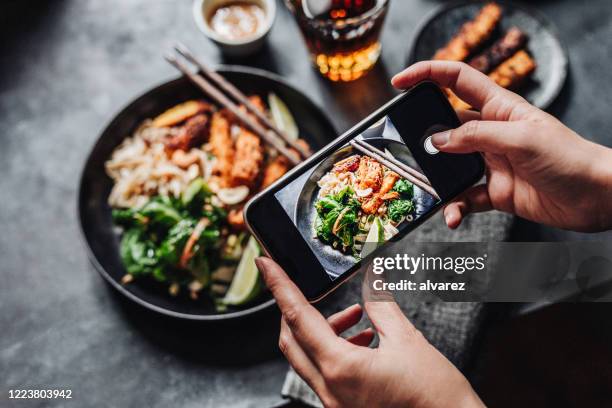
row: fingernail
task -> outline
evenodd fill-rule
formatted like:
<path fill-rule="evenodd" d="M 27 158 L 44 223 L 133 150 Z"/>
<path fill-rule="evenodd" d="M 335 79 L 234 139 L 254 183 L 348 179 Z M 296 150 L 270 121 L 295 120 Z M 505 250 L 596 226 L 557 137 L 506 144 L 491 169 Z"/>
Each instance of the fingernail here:
<path fill-rule="evenodd" d="M 266 270 L 265 262 L 263 259 L 265 258 L 261 257 L 259 257 L 255 259 L 255 263 L 258 269 L 262 275 L 265 280 Z"/>
<path fill-rule="evenodd" d="M 433 134 L 431 140 L 434 145 L 438 147 L 440 147 L 444 145 L 449 142 L 450 136 L 451 131 L 446 131 L 442 132 Z"/>
<path fill-rule="evenodd" d="M 395 88 L 400 88 L 399 85 L 399 81 L 401 80 L 401 76 L 400 74 L 396 74 L 396 75 L 392 77 L 391 82 L 392 86 L 397 87 Z"/>

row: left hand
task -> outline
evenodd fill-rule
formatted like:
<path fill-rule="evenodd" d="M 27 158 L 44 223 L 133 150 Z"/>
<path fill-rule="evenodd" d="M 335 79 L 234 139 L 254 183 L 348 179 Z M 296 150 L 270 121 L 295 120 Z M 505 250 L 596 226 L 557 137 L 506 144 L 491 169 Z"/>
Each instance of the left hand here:
<path fill-rule="evenodd" d="M 356 335 L 346 339 L 339 335 L 357 324 L 363 312 L 359 305 L 355 305 L 326 319 L 311 305 L 279 266 L 268 258 L 260 257 L 255 261 L 267 285 L 276 299 L 282 313 L 279 347 L 291 365 L 316 393 L 326 407 L 450 407 L 480 407 L 484 406 L 466 379 L 457 368 L 432 346 L 408 320 L 395 302 L 365 302 L 365 309 L 379 337 L 379 347 L 374 349 L 368 347 L 374 337 L 374 330 L 367 329 Z"/>

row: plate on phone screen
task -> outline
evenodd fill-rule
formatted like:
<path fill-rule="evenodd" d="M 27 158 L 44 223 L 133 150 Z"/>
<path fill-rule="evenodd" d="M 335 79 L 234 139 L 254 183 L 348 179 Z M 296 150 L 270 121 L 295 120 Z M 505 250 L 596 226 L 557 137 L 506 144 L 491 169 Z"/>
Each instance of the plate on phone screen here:
<path fill-rule="evenodd" d="M 317 215 L 315 204 L 318 199 L 319 188 L 318 181 L 333 168 L 334 164 L 350 156 L 358 153 L 350 146 L 345 146 L 326 158 L 306 177 L 296 203 L 294 217 L 297 227 L 317 256 L 324 269 L 334 278 L 355 264 L 356 259 L 353 255 L 344 253 L 317 239 L 313 228 L 315 224 Z M 381 137 L 367 138 L 366 141 L 381 150 L 388 150 L 395 158 L 416 168 L 418 167 L 406 145 L 398 141 Z M 413 215 L 415 219 L 426 213 L 435 205 L 436 201 L 433 197 L 415 185 L 413 199 L 416 208 Z M 400 231 L 407 227 L 411 222 L 405 222 L 397 226 Z"/>

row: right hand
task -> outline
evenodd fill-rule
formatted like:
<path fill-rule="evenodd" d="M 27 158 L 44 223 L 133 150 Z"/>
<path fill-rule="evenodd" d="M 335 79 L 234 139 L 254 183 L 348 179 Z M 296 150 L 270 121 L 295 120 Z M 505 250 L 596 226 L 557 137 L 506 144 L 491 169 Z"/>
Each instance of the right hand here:
<path fill-rule="evenodd" d="M 365 309 L 379 338 L 379 345 L 375 348 L 368 347 L 374 336 L 374 331 L 369 328 L 351 337 L 345 338 L 340 335 L 359 322 L 362 315 L 362 306 L 354 305 L 326 319 L 314 308 L 280 267 L 270 259 L 261 256 L 255 261 L 282 312 L 281 329 L 279 344 L 281 350 L 293 368 L 317 394 L 326 407 L 411 407 L 415 408 L 462 407 L 483 407 L 484 405 L 461 372 L 426 340 L 405 316 L 395 301 L 374 301 L 365 303 Z"/>
<path fill-rule="evenodd" d="M 463 63 L 443 61 L 423 61 L 410 67 L 395 76 L 392 81 L 395 87 L 406 89 L 424 80 L 431 80 L 449 89 L 480 112 L 458 112 L 465 123 L 459 128 L 434 135 L 431 142 L 440 150 L 451 153 L 482 152 L 486 165 L 486 183 L 469 189 L 445 208 L 446 223 L 451 228 L 457 228 L 468 213 L 495 209 L 515 214 L 532 221 L 571 230 L 593 232 L 606 230 L 612 228 L 612 149 L 587 141 L 552 116 L 531 105 L 520 96 L 497 85 L 485 75 Z"/>

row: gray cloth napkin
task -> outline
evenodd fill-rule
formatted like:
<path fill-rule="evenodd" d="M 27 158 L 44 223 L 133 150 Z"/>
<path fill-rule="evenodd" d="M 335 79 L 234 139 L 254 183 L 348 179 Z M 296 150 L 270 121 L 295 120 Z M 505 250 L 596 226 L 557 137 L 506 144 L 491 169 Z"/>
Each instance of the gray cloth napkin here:
<path fill-rule="evenodd" d="M 482 303 L 470 302 L 444 302 L 439 300 L 425 301 L 416 297 L 404 296 L 396 299 L 405 314 L 434 346 L 460 369 L 465 365 L 469 356 L 470 347 L 482 320 L 484 307 Z M 454 231 L 449 230 L 444 223 L 441 213 L 433 217 L 404 239 L 401 244 L 416 245 L 421 242 L 497 242 L 506 240 L 512 223 L 512 216 L 497 212 L 490 212 L 470 216 L 465 220 L 460 228 Z M 317 307 L 326 317 L 362 300 L 362 276 L 351 279 Z M 291 369 L 287 373 L 281 393 L 283 397 L 293 399 L 314 407 L 322 407 L 320 400 L 307 384 Z M 363 321 L 352 331 L 357 332 L 367 327 L 368 321 Z"/>

